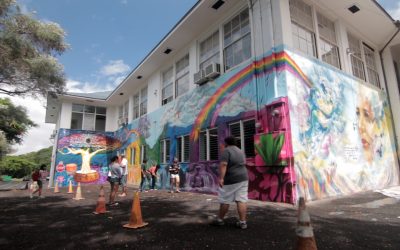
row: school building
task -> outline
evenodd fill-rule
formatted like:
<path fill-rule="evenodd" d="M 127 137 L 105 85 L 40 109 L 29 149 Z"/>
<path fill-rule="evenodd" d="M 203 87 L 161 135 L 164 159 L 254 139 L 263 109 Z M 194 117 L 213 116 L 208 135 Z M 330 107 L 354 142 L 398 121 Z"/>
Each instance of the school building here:
<path fill-rule="evenodd" d="M 125 154 L 129 162 L 129 184 L 140 184 L 140 165 L 143 159 L 160 166 L 157 188 L 164 189 L 169 188 L 169 175 L 166 167 L 176 156 L 181 165 L 181 189 L 190 192 L 217 193 L 219 157 L 224 147 L 224 138 L 230 134 L 238 138 L 238 145 L 246 155 L 246 165 L 249 176 L 249 198 L 267 201 L 294 203 L 301 195 L 308 201 L 399 185 L 399 174 L 400 96 L 400 22 L 393 20 L 375 0 L 356 1 L 344 0 L 203 0 L 197 2 L 188 12 L 113 91 L 93 93 L 67 93 L 60 95 L 48 93 L 46 122 L 55 124 L 51 177 L 52 183 L 65 186 L 72 180 L 73 184 L 106 183 L 109 159 L 115 154 Z"/>

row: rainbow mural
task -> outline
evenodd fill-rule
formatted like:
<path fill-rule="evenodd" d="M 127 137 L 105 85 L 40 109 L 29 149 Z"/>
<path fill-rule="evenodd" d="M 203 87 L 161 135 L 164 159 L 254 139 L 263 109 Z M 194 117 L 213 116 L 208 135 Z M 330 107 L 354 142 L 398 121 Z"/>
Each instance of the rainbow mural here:
<path fill-rule="evenodd" d="M 211 126 L 215 125 L 216 120 L 221 109 L 234 95 L 234 93 L 241 89 L 253 80 L 254 78 L 264 76 L 276 72 L 288 71 L 298 78 L 309 87 L 314 86 L 308 78 L 294 61 L 285 51 L 282 51 L 277 53 L 273 53 L 258 60 L 249 65 L 238 72 L 226 81 L 221 87 L 217 89 L 215 93 L 206 103 L 195 120 L 191 134 L 191 138 L 193 141 L 197 141 L 200 129 L 201 129 L 204 123 L 208 118 L 210 114 L 213 114 L 211 121 Z"/>

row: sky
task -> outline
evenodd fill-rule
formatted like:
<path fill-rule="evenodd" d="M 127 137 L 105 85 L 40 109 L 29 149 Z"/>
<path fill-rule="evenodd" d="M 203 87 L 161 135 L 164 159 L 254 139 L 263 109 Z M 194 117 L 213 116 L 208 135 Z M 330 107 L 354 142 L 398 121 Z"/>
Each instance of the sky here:
<path fill-rule="evenodd" d="M 68 92 L 92 92 L 110 90 L 114 89 L 145 57 L 198 0 L 47 0 L 16 0 L 25 14 L 34 12 L 35 17 L 45 22 L 57 22 L 66 32 L 66 42 L 72 47 L 67 51 L 57 58 L 63 66 L 66 77 Z M 16 104 L 26 107 L 30 119 L 37 123 L 38 127 L 30 129 L 24 139 L 23 144 L 14 146 L 16 155 L 39 150 L 54 144 L 49 138 L 55 128 L 54 124 L 45 124 L 45 100 L 40 100 L 29 98 L 18 98 L 12 97 L 12 101 Z M 379 2 L 395 20 L 400 20 L 400 0 L 379 0 Z"/>

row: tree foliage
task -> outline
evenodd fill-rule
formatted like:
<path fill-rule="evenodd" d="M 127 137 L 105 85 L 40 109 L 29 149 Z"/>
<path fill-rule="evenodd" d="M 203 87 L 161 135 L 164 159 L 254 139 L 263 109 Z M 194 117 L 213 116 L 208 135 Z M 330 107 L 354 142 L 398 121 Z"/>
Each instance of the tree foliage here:
<path fill-rule="evenodd" d="M 8 143 L 21 143 L 24 135 L 25 135 L 29 128 L 37 126 L 33 121 L 28 118 L 25 107 L 20 106 L 16 106 L 11 102 L 9 98 L 0 98 L 0 131 L 2 131 Z"/>
<path fill-rule="evenodd" d="M 68 47 L 64 40 L 66 34 L 61 27 L 56 23 L 39 21 L 35 19 L 29 14 L 23 14 L 14 0 L 0 0 L 0 93 L 6 94 L 10 96 L 41 95 L 45 97 L 48 91 L 59 93 L 63 93 L 65 86 L 65 81 L 62 64 L 59 64 L 55 56 L 64 52 Z"/>
<path fill-rule="evenodd" d="M 7 142 L 6 137 L 5 137 L 3 132 L 1 130 L 0 132 L 0 161 L 2 160 L 5 155 L 11 151 L 11 147 L 9 143 Z"/>
<path fill-rule="evenodd" d="M 48 171 L 50 168 L 51 159 L 52 151 L 52 147 L 48 147 L 40 150 L 36 152 L 33 152 L 16 156 L 5 156 L 0 162 L 0 174 L 9 175 L 15 178 L 21 178 L 25 176 L 30 176 L 33 170 L 39 167 L 40 165 L 45 164 Z"/>

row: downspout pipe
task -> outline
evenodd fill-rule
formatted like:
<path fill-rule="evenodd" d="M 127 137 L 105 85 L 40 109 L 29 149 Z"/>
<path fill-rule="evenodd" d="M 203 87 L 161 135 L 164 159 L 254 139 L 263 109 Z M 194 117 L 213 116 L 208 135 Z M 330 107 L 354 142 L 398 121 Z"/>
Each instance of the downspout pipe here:
<path fill-rule="evenodd" d="M 396 131 L 394 121 L 393 113 L 389 94 L 388 93 L 388 86 L 386 74 L 383 59 L 383 52 L 386 48 L 391 42 L 398 34 L 400 31 L 400 21 L 398 20 L 394 22 L 395 27 L 396 25 L 397 30 L 394 34 L 388 41 L 383 48 L 379 51 L 379 55 L 381 63 L 382 70 L 384 81 L 386 92 L 388 95 L 388 101 L 391 118 L 391 122 L 395 139 L 395 147 L 398 164 L 399 168 L 400 166 L 399 149 Z"/>

